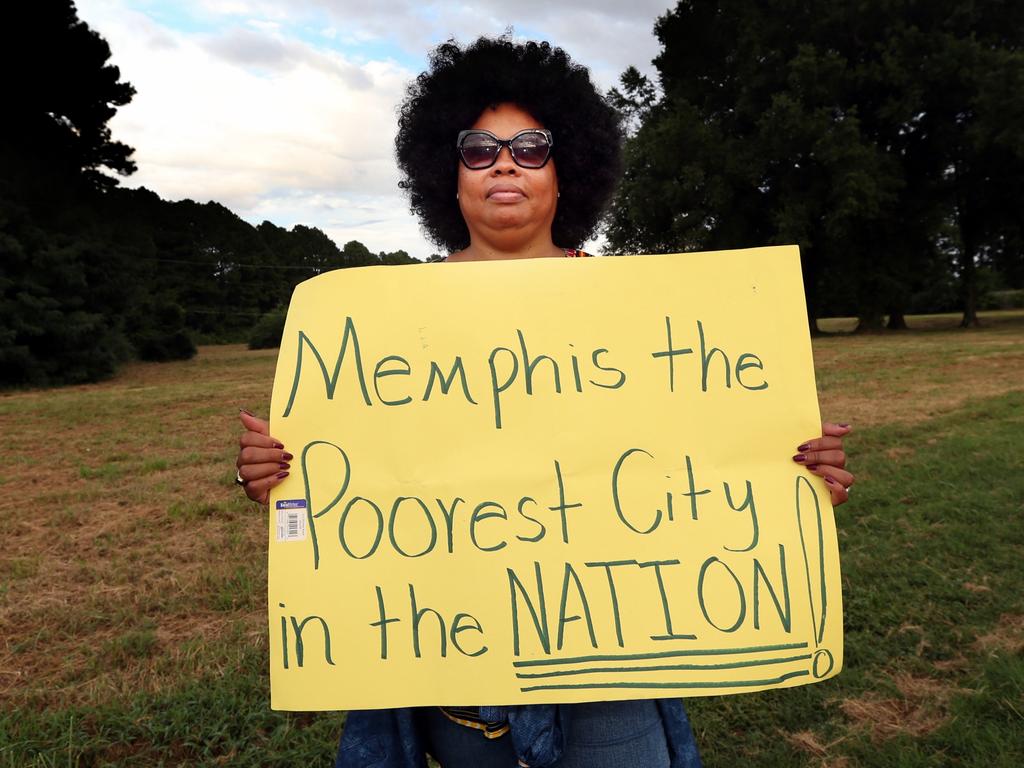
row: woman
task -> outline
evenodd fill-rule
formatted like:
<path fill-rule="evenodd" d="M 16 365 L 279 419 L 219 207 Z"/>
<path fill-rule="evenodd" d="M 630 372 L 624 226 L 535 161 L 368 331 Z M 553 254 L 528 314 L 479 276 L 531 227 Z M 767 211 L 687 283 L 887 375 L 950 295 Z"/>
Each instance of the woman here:
<path fill-rule="evenodd" d="M 411 84 L 401 111 L 396 147 L 405 189 L 427 235 L 450 253 L 447 261 L 474 261 L 583 255 L 574 249 L 592 235 L 620 172 L 621 134 L 618 117 L 592 85 L 587 72 L 560 50 L 545 44 L 481 39 L 464 49 L 451 42 L 439 46 L 431 56 L 430 69 Z M 424 751 L 431 753 L 445 768 L 505 766 L 620 766 L 690 768 L 701 764 L 681 700 L 588 703 L 584 704 L 350 712 L 338 757 L 337 766 L 425 766 Z M 268 434 L 267 424 L 243 410 L 238 472 L 249 498 L 266 504 L 270 490 L 287 476 L 292 455 Z M 801 445 L 793 459 L 827 480 L 834 504 L 845 502 L 854 477 L 846 471 L 841 441 L 849 426 L 825 424 L 823 435 Z"/>

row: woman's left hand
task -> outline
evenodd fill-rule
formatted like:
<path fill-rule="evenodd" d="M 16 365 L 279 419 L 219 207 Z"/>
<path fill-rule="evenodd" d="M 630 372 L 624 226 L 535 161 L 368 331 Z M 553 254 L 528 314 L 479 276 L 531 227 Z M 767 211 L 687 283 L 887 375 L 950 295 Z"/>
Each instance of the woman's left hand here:
<path fill-rule="evenodd" d="M 846 470 L 846 455 L 843 449 L 843 438 L 852 431 L 849 424 L 837 424 L 825 422 L 822 426 L 822 436 L 805 442 L 797 448 L 797 454 L 793 456 L 793 461 L 803 464 L 811 472 L 824 478 L 830 493 L 832 505 L 837 506 L 848 501 L 850 488 L 855 481 L 854 475 Z"/>

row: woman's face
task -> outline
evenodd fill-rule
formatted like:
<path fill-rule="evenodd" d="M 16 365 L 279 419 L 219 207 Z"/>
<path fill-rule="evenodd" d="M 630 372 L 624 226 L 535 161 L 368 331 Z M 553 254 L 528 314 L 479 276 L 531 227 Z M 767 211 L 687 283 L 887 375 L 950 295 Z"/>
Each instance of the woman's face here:
<path fill-rule="evenodd" d="M 554 160 L 550 159 L 541 169 L 523 168 L 515 164 L 508 147 L 502 147 L 494 166 L 480 170 L 471 170 L 459 162 L 458 199 L 461 211 L 474 243 L 491 243 L 500 246 L 520 240 L 528 240 L 545 235 L 549 238 L 557 204 L 558 186 Z M 509 139 L 520 131 L 545 127 L 530 114 L 514 104 L 502 103 L 493 108 L 487 108 L 470 128 L 486 130 L 501 139 Z"/>

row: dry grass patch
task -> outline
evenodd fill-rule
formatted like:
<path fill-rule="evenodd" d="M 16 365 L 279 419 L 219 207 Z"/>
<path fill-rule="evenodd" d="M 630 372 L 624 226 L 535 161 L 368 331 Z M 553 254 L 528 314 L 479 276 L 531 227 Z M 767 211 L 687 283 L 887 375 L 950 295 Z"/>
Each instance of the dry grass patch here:
<path fill-rule="evenodd" d="M 949 718 L 948 706 L 950 699 L 956 695 L 970 693 L 970 691 L 932 678 L 912 675 L 908 673 L 897 673 L 892 679 L 900 697 L 886 697 L 873 693 L 840 701 L 839 707 L 854 729 L 866 732 L 876 743 L 901 735 L 913 738 L 919 738 L 931 733 L 944 724 Z"/>
<path fill-rule="evenodd" d="M 919 331 L 866 335 L 839 334 L 814 338 L 813 345 L 822 415 L 829 420 L 845 420 L 861 427 L 890 423 L 916 423 L 958 409 L 969 400 L 996 396 L 1024 388 L 1024 311 L 982 313 L 983 326 L 977 329 L 959 330 L 952 315 L 910 320 L 911 328 Z M 826 330 L 840 330 L 846 327 L 839 320 L 822 322 Z"/>
<path fill-rule="evenodd" d="M 991 587 L 984 584 L 978 584 L 968 581 L 963 583 L 963 587 L 969 592 L 976 594 L 991 592 Z"/>
<path fill-rule="evenodd" d="M 240 496 L 232 483 L 239 405 L 266 411 L 277 352 L 249 352 L 238 346 L 203 348 L 195 360 L 180 363 L 129 365 L 110 382 L 62 389 L 10 393 L 0 396 L 0 427 L 17 462 L 0 476 L 5 492 L 0 498 L 0 528 L 5 539 L 0 570 L 0 708 L 25 703 L 91 704 L 107 699 L 113 692 L 152 691 L 178 686 L 201 667 L 225 662 L 224 643 L 258 645 L 264 642 L 266 527 L 261 510 Z"/>
<path fill-rule="evenodd" d="M 938 671 L 944 673 L 957 673 L 967 669 L 971 663 L 969 659 L 960 653 L 953 657 L 953 658 L 933 661 L 932 666 Z"/>
<path fill-rule="evenodd" d="M 794 733 L 787 733 L 783 734 L 787 742 L 797 750 L 814 756 L 821 757 L 826 756 L 830 745 L 823 744 L 817 734 L 812 731 L 801 731 Z"/>
<path fill-rule="evenodd" d="M 848 768 L 850 761 L 848 757 L 830 754 L 834 747 L 845 741 L 847 737 L 841 737 L 825 744 L 815 731 L 807 730 L 791 733 L 781 733 L 786 741 L 796 750 L 809 756 L 812 760 L 811 764 L 819 768 Z"/>
<path fill-rule="evenodd" d="M 1004 652 L 1010 654 L 1019 654 L 1024 652 L 1024 615 L 1012 614 L 1005 614 L 1000 617 L 997 627 L 990 632 L 978 637 L 974 643 L 974 648 L 981 653 L 988 654 L 996 652 Z"/>

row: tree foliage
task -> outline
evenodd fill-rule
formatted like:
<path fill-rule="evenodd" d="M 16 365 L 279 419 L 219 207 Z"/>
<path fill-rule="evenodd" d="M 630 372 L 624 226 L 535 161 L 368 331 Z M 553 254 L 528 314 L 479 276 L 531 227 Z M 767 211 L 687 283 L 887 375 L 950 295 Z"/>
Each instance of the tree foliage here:
<path fill-rule="evenodd" d="M 296 283 L 329 269 L 376 264 L 416 263 L 403 251 L 375 254 L 355 240 L 340 248 L 320 229 L 298 225 L 287 231 L 266 221 L 255 228 L 218 203 L 168 202 L 147 189 L 120 189 L 115 176 L 133 173 L 132 148 L 112 138 L 108 122 L 135 92 L 112 63 L 108 43 L 81 21 L 71 0 L 44 0 L 37 3 L 10 3 L 0 14 L 5 45 L 1 46 L 10 111 L 0 126 L 0 385 L 44 385 L 92 381 L 113 374 L 120 362 L 132 356 L 148 360 L 186 359 L 196 353 L 195 341 L 245 340 L 257 319 L 286 304 Z"/>
<path fill-rule="evenodd" d="M 621 251 L 669 251 L 690 248 L 729 248 L 792 242 L 801 244 L 810 317 L 854 312 L 866 327 L 878 326 L 884 313 L 897 325 L 915 296 L 949 274 L 959 281 L 966 321 L 974 318 L 977 267 L 990 264 L 1019 279 L 1021 258 L 1020 219 L 1024 115 L 1020 84 L 1024 83 L 1024 5 L 988 0 L 918 2 L 882 0 L 860 2 L 719 0 L 700 2 L 682 1 L 654 25 L 663 50 L 655 60 L 661 95 L 634 70 L 626 70 L 621 90 L 612 93 L 625 117 L 640 124 L 626 146 L 627 168 L 606 228 L 611 245 Z"/>
<path fill-rule="evenodd" d="M 135 171 L 131 147 L 112 139 L 108 122 L 120 107 L 129 103 L 135 92 L 130 84 L 121 80 L 119 68 L 110 63 L 111 52 L 105 40 L 77 17 L 76 7 L 68 0 L 44 0 L 40 2 L 8 3 L 0 13 L 4 29 L 0 56 L 5 74 L 5 100 L 17 112 L 0 123 L 3 150 L 0 156 L 5 178 L 15 177 L 23 184 L 28 179 L 64 182 L 72 178 L 96 187 L 107 187 L 115 183 L 104 170 L 126 175 Z"/>

